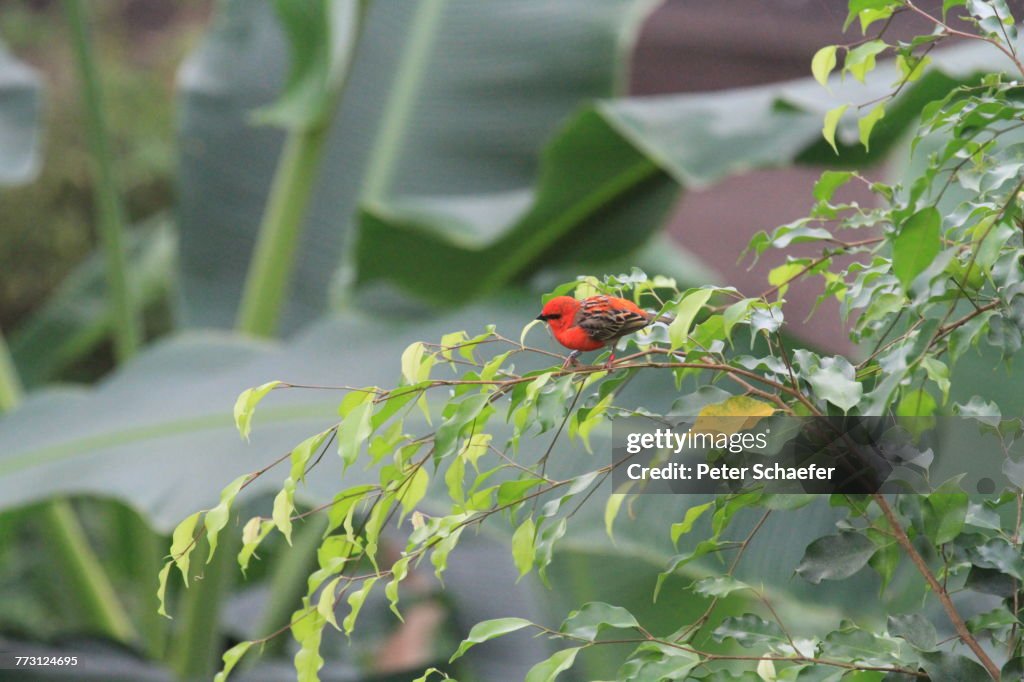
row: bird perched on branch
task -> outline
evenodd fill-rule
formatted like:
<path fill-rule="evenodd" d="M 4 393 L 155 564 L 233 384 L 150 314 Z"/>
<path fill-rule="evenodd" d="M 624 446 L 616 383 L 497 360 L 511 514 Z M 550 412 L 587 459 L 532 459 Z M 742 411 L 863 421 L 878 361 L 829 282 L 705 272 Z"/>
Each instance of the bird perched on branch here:
<path fill-rule="evenodd" d="M 582 352 L 596 350 L 610 344 L 613 351 L 606 364 L 606 368 L 610 368 L 614 359 L 614 347 L 620 338 L 645 328 L 657 319 L 655 315 L 642 309 L 630 300 L 606 295 L 597 295 L 581 300 L 568 296 L 556 296 L 544 305 L 542 312 L 536 319 L 547 322 L 556 340 L 562 345 L 572 351 L 566 359 L 563 368 L 575 363 Z"/>

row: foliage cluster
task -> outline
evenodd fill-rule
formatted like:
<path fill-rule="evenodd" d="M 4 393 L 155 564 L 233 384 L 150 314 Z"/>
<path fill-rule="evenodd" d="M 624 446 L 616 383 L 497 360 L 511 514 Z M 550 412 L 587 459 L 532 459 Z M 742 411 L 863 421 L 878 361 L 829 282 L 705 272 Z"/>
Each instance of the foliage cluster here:
<path fill-rule="evenodd" d="M 639 371 L 669 372 L 684 391 L 674 407 L 692 413 L 935 416 L 949 400 L 952 367 L 975 345 L 993 346 L 1009 361 L 1020 349 L 1024 326 L 1023 147 L 1011 139 L 1023 116 L 1019 81 L 995 73 L 929 102 L 909 147 L 939 141 L 921 171 L 901 184 L 874 182 L 853 171 L 826 171 L 813 189 L 816 202 L 808 217 L 755 237 L 749 246 L 756 255 L 804 242 L 821 247 L 818 257 L 791 257 L 771 272 L 769 289 L 750 298 L 731 288 L 709 286 L 679 290 L 673 280 L 641 273 L 569 282 L 551 293 L 628 295 L 675 318 L 638 337 L 611 373 L 602 368 L 515 370 L 521 355 L 548 353 L 518 342 L 489 329 L 476 336 L 452 332 L 433 344 L 414 343 L 402 355 L 402 382 L 397 388 L 345 387 L 337 424 L 310 438 L 273 464 L 233 481 L 199 527 L 214 547 L 237 492 L 280 462 L 291 468 L 269 516 L 248 521 L 238 559 L 244 571 L 260 541 L 275 529 L 288 537 L 293 522 L 320 511 L 330 518 L 306 595 L 287 626 L 300 645 L 295 661 L 300 680 L 317 679 L 321 630 L 328 624 L 351 634 L 365 597 L 379 584 L 399 619 L 399 586 L 412 568 L 427 560 L 441 578 L 464 531 L 498 518 L 512 526 L 511 558 L 521 575 L 544 572 L 579 507 L 589 502 L 612 468 L 580 457 L 580 471 L 565 479 L 546 476 L 548 457 L 564 456 L 563 437 L 589 445 L 589 435 L 616 415 L 656 415 L 667 407 L 620 400 L 620 392 Z M 630 646 L 616 679 L 972 680 L 1020 678 L 1024 651 L 1021 633 L 1023 464 L 1007 457 L 1004 467 L 1010 487 L 973 501 L 955 479 L 935 482 L 931 494 L 832 496 L 829 503 L 845 512 L 834 533 L 810 541 L 796 572 L 811 583 L 845 580 L 868 566 L 880 576 L 883 591 L 905 560 L 917 571 L 953 632 L 944 639 L 921 613 L 891 613 L 883 631 L 846 620 L 828 633 L 798 633 L 780 619 L 765 591 L 733 574 L 766 518 L 812 503 L 812 495 L 771 495 L 753 490 L 692 506 L 666 530 L 676 544 L 709 515 L 712 532 L 669 562 L 661 579 L 703 556 L 728 555 L 727 568 L 693 581 L 691 590 L 709 602 L 702 616 L 665 633 L 651 632 L 623 607 L 595 602 L 581 605 L 557 628 L 515 617 L 478 623 L 452 657 L 453 662 L 475 645 L 527 628 L 554 638 L 565 646 L 530 670 L 528 681 L 553 680 L 588 648 Z M 866 148 L 893 95 L 922 75 L 933 47 L 952 35 L 989 43 L 1018 67 L 1014 22 L 1004 2 L 946 2 L 939 18 L 904 0 L 851 0 L 848 23 L 859 20 L 864 33 L 881 21 L 876 36 L 818 52 L 812 72 L 824 85 L 842 53 L 842 73 L 864 81 L 881 53 L 894 52 L 901 76 L 890 94 L 858 119 L 859 137 Z M 789 351 L 782 333 L 784 296 L 790 283 L 801 277 L 823 277 L 823 298 L 836 298 L 851 321 L 851 338 L 871 348 L 859 362 L 802 349 Z M 365 459 L 379 474 L 378 483 L 343 489 L 322 508 L 296 513 L 293 492 L 335 441 L 345 468 Z M 978 396 L 951 409 L 996 431 L 1008 446 L 1023 433 L 1021 418 L 1003 418 L 999 405 Z M 378 564 L 377 541 L 388 522 L 409 517 L 412 529 L 402 554 L 391 566 Z M 928 16 L 936 31 L 908 42 L 886 43 L 888 23 L 903 11 Z M 180 525 L 164 578 L 176 562 L 186 575 L 200 513 Z M 302 388 L 275 381 L 241 394 L 234 414 L 246 436 L 255 406 L 270 390 Z M 744 589 L 756 594 L 764 609 L 722 619 L 715 613 L 718 600 Z M 949 595 L 960 590 L 998 596 L 996 607 L 967 620 Z M 844 184 L 864 182 L 879 201 L 874 207 L 836 200 Z M 620 511 L 637 495 L 627 487 L 608 496 L 604 515 L 609 537 Z M 448 498 L 442 513 L 424 513 L 420 505 L 435 479 Z M 757 509 L 761 519 L 738 537 L 731 525 L 740 510 Z M 847 104 L 826 114 L 823 135 L 832 145 Z M 411 430 L 405 420 L 417 404 L 434 428 Z M 257 642 L 244 642 L 224 655 L 225 673 Z M 442 411 L 434 413 L 424 395 L 435 389 L 450 392 Z M 968 197 L 947 209 L 941 201 L 955 185 Z M 548 437 L 546 449 L 526 456 L 522 442 Z M 961 10 L 972 31 L 951 28 L 950 11 Z M 742 353 L 739 331 L 748 329 L 754 354 Z M 739 388 L 736 396 L 717 388 L 723 380 Z M 348 614 L 339 625 L 335 609 L 347 602 Z M 732 640 L 740 650 L 713 646 Z M 448 675 L 431 669 L 421 679 Z M 447 365 L 454 376 L 438 377 Z"/>

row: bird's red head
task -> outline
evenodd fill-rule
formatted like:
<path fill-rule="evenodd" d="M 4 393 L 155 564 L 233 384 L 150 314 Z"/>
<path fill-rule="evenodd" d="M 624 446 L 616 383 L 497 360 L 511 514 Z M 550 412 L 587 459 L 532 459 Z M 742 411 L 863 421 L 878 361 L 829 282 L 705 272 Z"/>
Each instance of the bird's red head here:
<path fill-rule="evenodd" d="M 558 332 L 567 329 L 573 325 L 580 303 L 577 299 L 569 296 L 558 296 L 551 299 L 545 304 L 541 313 L 536 319 L 546 321 L 553 331 Z"/>

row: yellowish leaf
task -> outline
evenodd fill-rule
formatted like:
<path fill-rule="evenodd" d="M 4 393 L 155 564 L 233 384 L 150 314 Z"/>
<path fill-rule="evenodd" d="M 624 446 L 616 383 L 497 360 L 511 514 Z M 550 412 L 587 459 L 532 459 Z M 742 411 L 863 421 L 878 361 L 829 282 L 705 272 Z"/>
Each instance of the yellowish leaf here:
<path fill-rule="evenodd" d="M 733 396 L 719 403 L 711 404 L 702 408 L 692 429 L 696 433 L 719 433 L 728 435 L 753 428 L 764 418 L 773 415 L 776 409 L 768 403 L 746 396 Z"/>

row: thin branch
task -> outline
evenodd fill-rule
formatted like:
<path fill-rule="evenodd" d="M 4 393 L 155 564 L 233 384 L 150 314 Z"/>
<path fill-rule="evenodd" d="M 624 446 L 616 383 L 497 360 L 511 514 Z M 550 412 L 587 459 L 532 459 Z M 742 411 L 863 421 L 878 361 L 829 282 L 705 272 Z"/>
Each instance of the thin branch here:
<path fill-rule="evenodd" d="M 911 560 L 928 585 L 938 598 L 948 618 L 961 640 L 975 655 L 992 678 L 998 682 L 1000 678 L 1000 668 L 990 657 L 967 627 L 962 617 L 950 598 L 948 591 L 940 584 L 923 558 L 914 546 L 892 508 L 882 494 L 876 492 L 872 497 L 888 522 L 896 541 Z"/>

